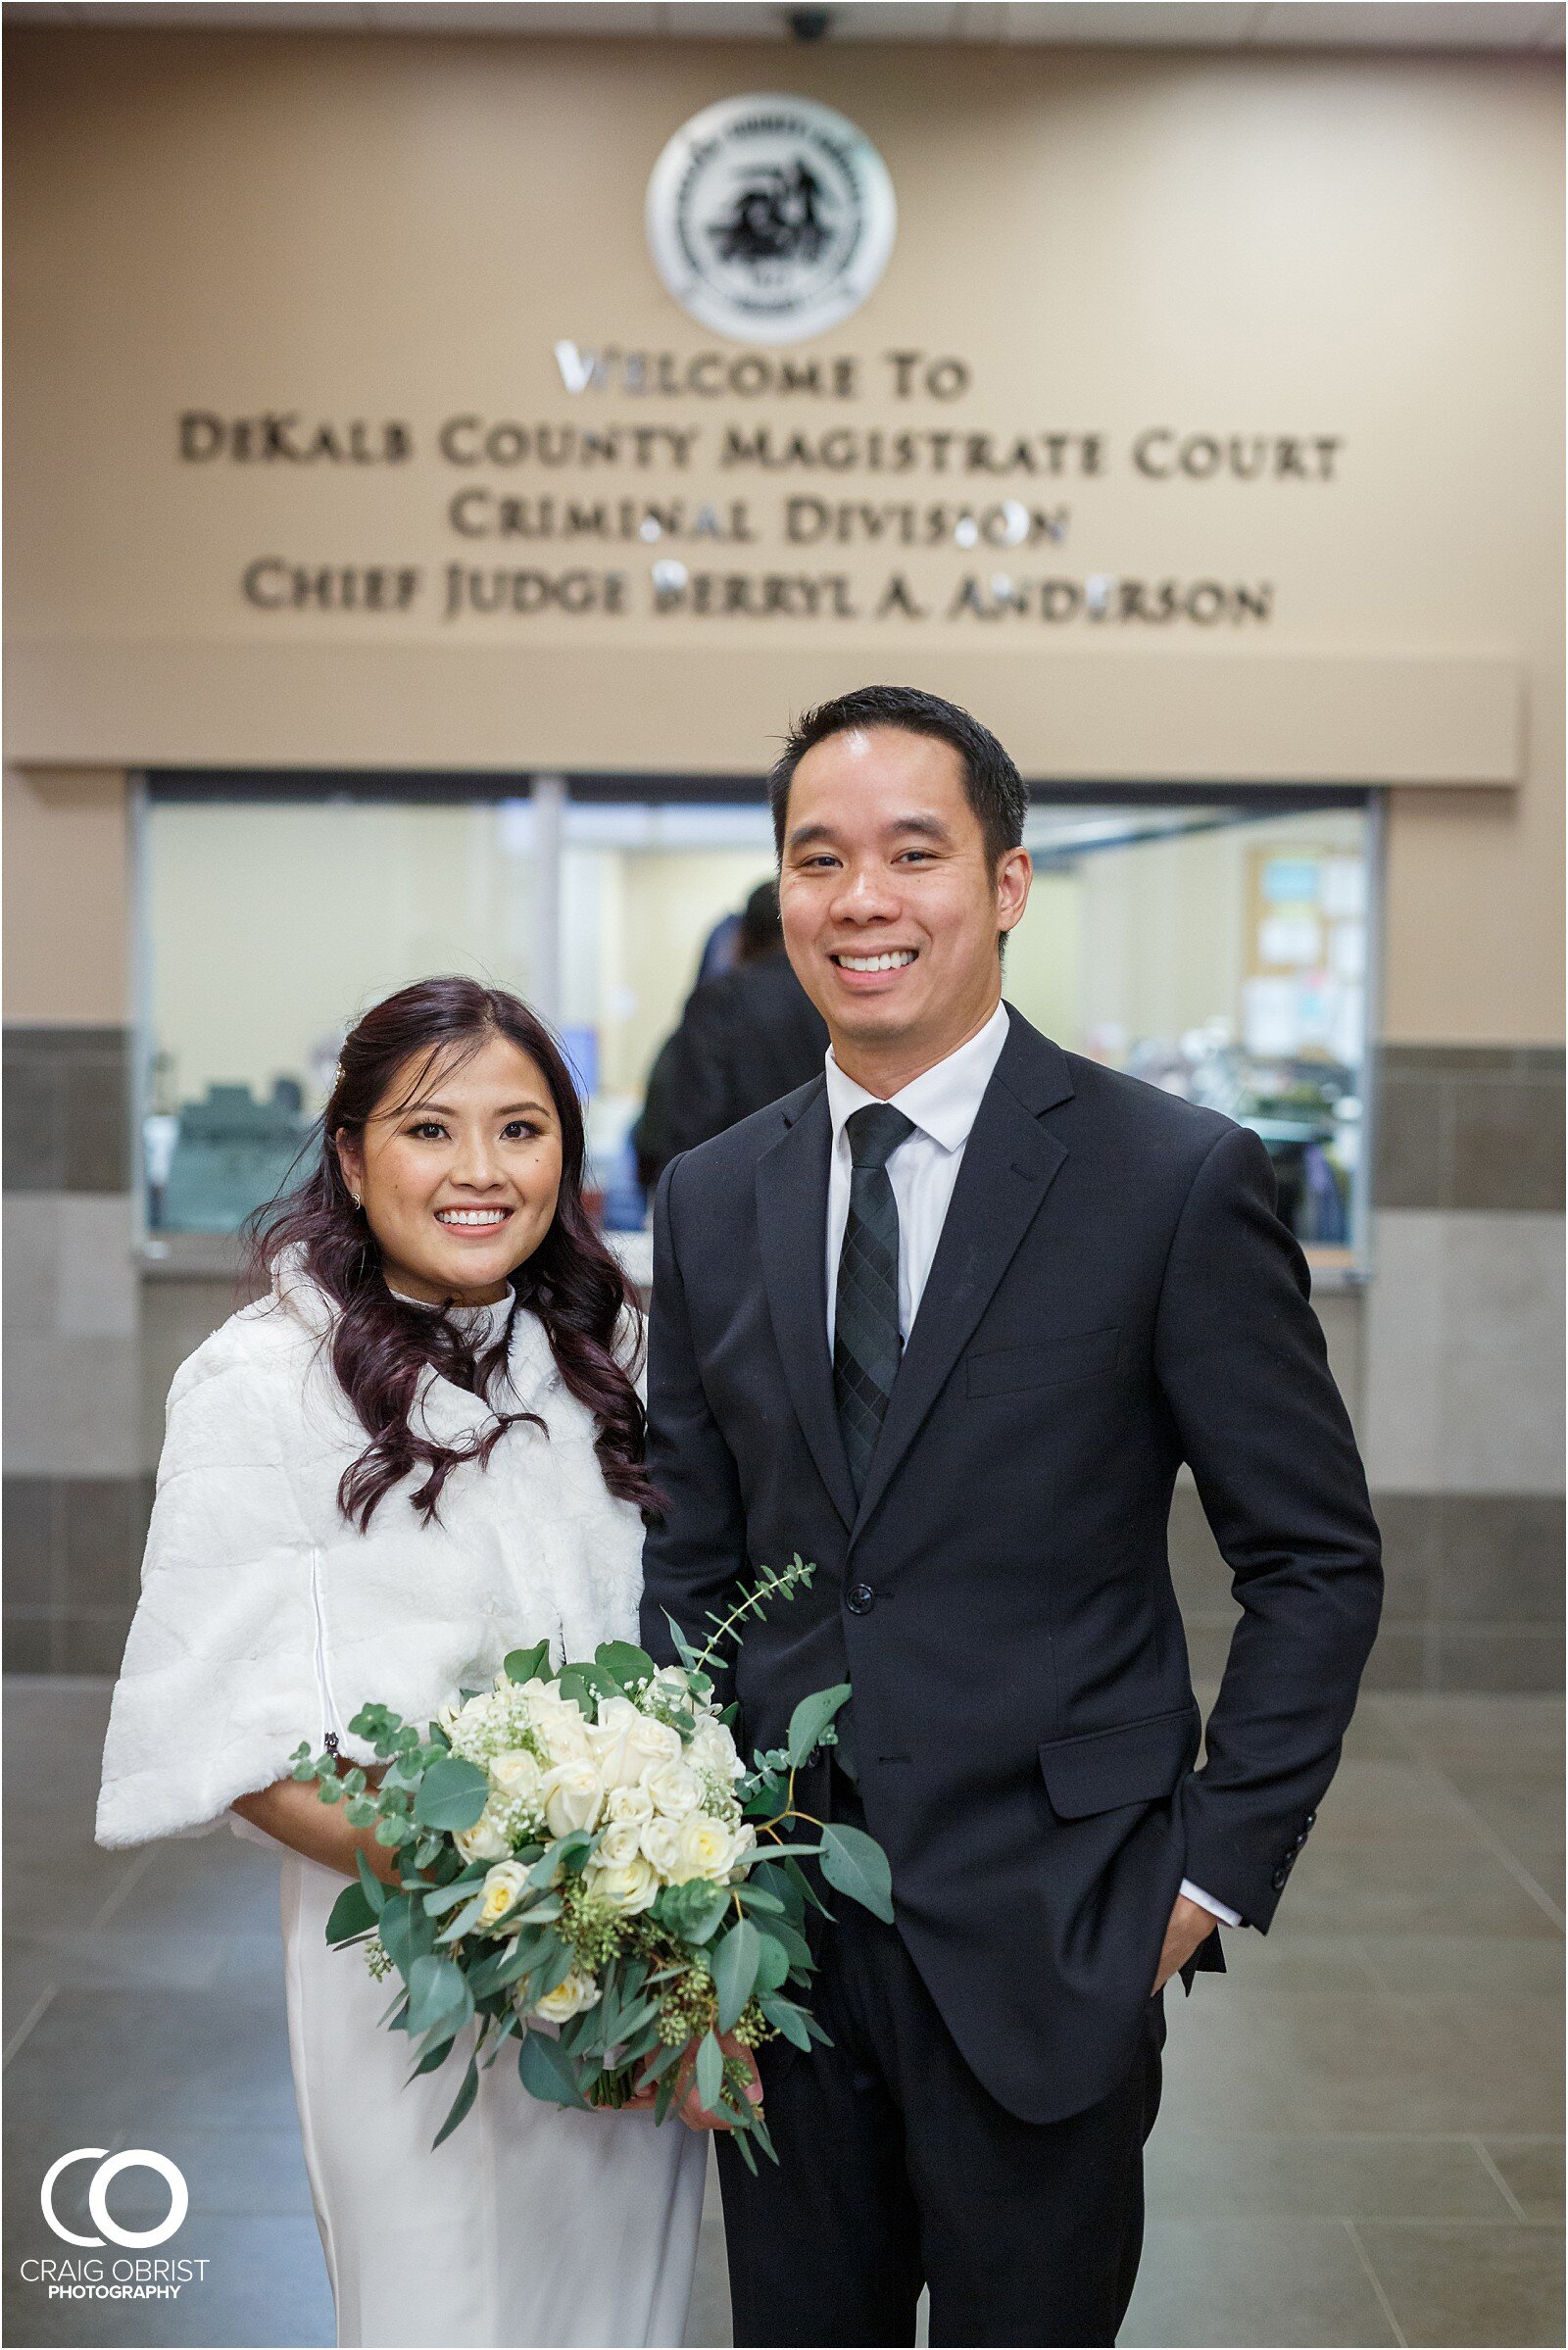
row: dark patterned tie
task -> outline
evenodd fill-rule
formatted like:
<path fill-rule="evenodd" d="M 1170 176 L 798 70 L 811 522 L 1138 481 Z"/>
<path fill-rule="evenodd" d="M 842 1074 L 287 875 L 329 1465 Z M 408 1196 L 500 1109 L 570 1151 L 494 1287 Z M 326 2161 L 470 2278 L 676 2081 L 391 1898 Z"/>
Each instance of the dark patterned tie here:
<path fill-rule="evenodd" d="M 862 1106 L 845 1121 L 852 1158 L 850 1202 L 837 1278 L 834 1361 L 835 1391 L 845 1447 L 858 1496 L 862 1492 L 899 1366 L 902 1346 L 899 1317 L 899 1217 L 886 1161 L 914 1128 L 911 1120 L 886 1102 Z"/>

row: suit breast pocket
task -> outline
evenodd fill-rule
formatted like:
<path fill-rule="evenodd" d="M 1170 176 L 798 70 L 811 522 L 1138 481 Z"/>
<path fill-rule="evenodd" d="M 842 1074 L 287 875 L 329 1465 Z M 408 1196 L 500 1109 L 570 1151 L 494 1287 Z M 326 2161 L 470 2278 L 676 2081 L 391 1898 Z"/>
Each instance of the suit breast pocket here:
<path fill-rule="evenodd" d="M 1060 1335 L 1035 1345 L 971 1353 L 966 1360 L 966 1395 L 971 1398 L 983 1398 L 1025 1390 L 1049 1388 L 1116 1368 L 1120 1345 L 1120 1326 L 1111 1326 L 1084 1333 Z"/>

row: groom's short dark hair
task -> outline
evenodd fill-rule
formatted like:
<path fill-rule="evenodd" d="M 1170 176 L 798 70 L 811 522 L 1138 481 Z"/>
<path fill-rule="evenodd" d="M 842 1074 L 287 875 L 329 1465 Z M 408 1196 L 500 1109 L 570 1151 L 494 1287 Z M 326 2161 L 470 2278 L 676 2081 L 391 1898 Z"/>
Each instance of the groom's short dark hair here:
<path fill-rule="evenodd" d="M 869 686 L 852 690 L 809 710 L 795 721 L 769 775 L 769 797 L 777 850 L 782 854 L 790 787 L 796 768 L 807 752 L 824 740 L 843 733 L 883 726 L 947 741 L 959 755 L 967 802 L 981 824 L 987 857 L 992 865 L 1009 849 L 1020 846 L 1028 802 L 1027 789 L 1013 760 L 991 731 L 958 706 L 913 687 Z"/>

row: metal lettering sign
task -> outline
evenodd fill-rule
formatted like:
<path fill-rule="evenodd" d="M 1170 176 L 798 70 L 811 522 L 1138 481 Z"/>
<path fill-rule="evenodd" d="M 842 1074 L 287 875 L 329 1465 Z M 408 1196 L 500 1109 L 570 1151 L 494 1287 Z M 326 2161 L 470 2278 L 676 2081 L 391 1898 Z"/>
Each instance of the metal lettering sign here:
<path fill-rule="evenodd" d="M 898 215 L 891 179 L 880 155 L 855 123 L 812 99 L 755 93 L 719 102 L 694 117 L 669 140 L 655 166 L 648 188 L 645 224 L 653 257 L 666 288 L 690 315 L 714 331 L 753 344 L 789 344 L 825 332 L 859 308 L 881 278 L 893 249 Z"/>

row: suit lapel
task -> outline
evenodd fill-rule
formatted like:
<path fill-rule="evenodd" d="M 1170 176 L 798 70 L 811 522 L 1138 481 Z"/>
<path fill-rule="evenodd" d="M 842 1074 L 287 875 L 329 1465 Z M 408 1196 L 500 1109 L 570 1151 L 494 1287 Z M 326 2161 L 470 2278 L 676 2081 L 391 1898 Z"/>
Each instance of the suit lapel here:
<path fill-rule="evenodd" d="M 825 1258 L 827 1199 L 832 1129 L 823 1082 L 777 1143 L 757 1162 L 756 1191 L 762 1274 L 774 1332 L 796 1412 L 822 1480 L 847 1528 L 855 1520 L 856 1496 L 840 1432 L 826 1335 Z"/>
<path fill-rule="evenodd" d="M 913 1442 L 1030 1226 L 1067 1154 L 1065 1147 L 1040 1123 L 1039 1113 L 1073 1093 L 1064 1054 L 1010 1011 L 1011 1031 L 969 1136 L 934 1260 L 902 1362 L 854 1525 L 855 1533 L 866 1523 Z"/>

